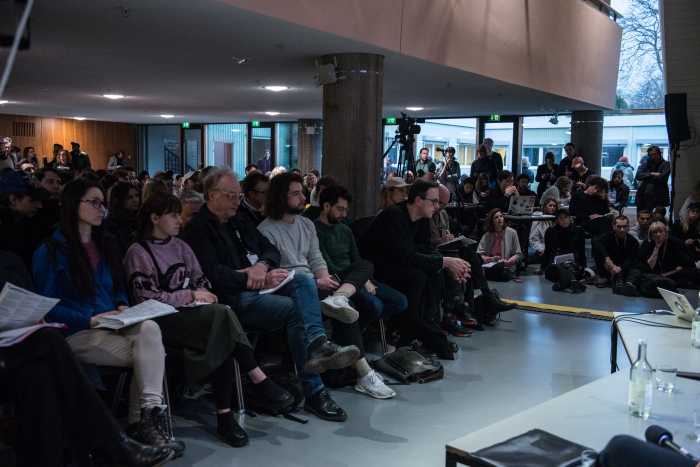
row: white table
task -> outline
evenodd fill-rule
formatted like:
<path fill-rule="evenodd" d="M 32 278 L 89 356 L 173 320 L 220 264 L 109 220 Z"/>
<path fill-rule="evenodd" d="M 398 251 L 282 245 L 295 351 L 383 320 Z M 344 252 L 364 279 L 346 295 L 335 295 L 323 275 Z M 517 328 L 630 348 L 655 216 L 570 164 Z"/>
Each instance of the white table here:
<path fill-rule="evenodd" d="M 631 363 L 637 359 L 638 341 L 641 337 L 647 340 L 647 360 L 653 368 L 661 364 L 675 365 L 680 375 L 698 378 L 700 377 L 700 349 L 695 349 L 690 345 L 691 323 L 671 315 L 622 313 L 614 311 L 614 317 L 625 316 L 633 316 L 639 319 L 653 323 L 668 324 L 685 328 L 683 329 L 673 329 L 653 326 L 632 322 L 615 320 L 612 335 L 612 363 L 611 372 L 616 371 L 617 341 L 618 332 Z"/>
<path fill-rule="evenodd" d="M 661 425 L 673 434 L 674 442 L 684 447 L 694 455 L 700 458 L 700 444 L 688 438 L 694 434 L 693 419 L 693 408 L 700 408 L 700 382 L 684 378 L 677 378 L 676 390 L 670 394 L 654 391 L 650 418 L 646 420 L 628 415 L 628 389 L 629 371 L 621 371 L 574 390 L 544 403 L 446 444 L 446 466 L 455 467 L 457 462 L 469 465 L 469 454 L 537 428 L 541 429 L 568 440 L 601 451 L 612 437 L 619 434 L 627 434 L 644 440 L 644 431 L 651 425 Z"/>

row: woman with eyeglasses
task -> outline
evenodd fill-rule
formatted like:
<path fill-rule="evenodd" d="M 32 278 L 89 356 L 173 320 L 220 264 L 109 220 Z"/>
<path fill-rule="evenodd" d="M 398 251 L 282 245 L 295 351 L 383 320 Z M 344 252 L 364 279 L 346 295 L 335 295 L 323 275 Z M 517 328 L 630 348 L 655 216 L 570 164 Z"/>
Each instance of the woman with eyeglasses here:
<path fill-rule="evenodd" d="M 477 248 L 477 254 L 481 255 L 484 262 L 484 271 L 486 279 L 490 281 L 507 282 L 514 279 L 514 273 L 517 262 L 521 255 L 521 250 L 518 236 L 515 230 L 506 226 L 504 217 L 499 208 L 495 208 L 488 212 L 486 219 L 486 231 Z M 517 281 L 522 282 L 519 278 Z"/>
<path fill-rule="evenodd" d="M 119 367 L 134 367 L 131 385 L 127 433 L 138 433 L 138 440 L 146 444 L 166 446 L 181 454 L 185 446 L 170 440 L 163 429 L 166 415 L 162 397 L 165 354 L 159 326 L 153 320 L 147 320 L 117 331 L 96 328 L 100 317 L 119 314 L 128 308 L 123 269 L 114 237 L 104 231 L 104 218 L 106 204 L 103 190 L 98 183 L 90 180 L 78 179 L 65 184 L 61 198 L 61 226 L 50 239 L 43 243 L 34 254 L 34 274 L 37 293 L 61 300 L 46 316 L 52 321 L 69 326 L 65 333 L 67 341 L 80 362 Z"/>
<path fill-rule="evenodd" d="M 145 200 L 138 213 L 141 225 L 136 234 L 135 243 L 129 248 L 124 263 L 128 279 L 128 288 L 135 304 L 152 299 L 177 307 L 178 313 L 155 318 L 162 331 L 164 343 L 169 347 L 182 348 L 185 362 L 185 372 L 188 383 L 207 379 L 212 386 L 217 412 L 217 431 L 229 445 L 239 447 L 248 444 L 247 434 L 237 423 L 230 409 L 234 371 L 234 358 L 250 377 L 253 384 L 247 387 L 251 391 L 247 396 L 257 401 L 255 405 L 267 407 L 269 411 L 282 410 L 292 404 L 293 397 L 270 380 L 257 365 L 249 342 L 232 308 L 218 303 L 217 297 L 209 292 L 210 284 L 191 248 L 177 237 L 182 223 L 180 216 L 182 205 L 177 196 L 161 192 L 155 192 Z"/>
<path fill-rule="evenodd" d="M 131 183 L 119 181 L 113 185 L 109 197 L 109 207 L 107 219 L 105 226 L 108 232 L 114 235 L 119 241 L 123 242 L 124 252 L 132 244 L 132 234 L 139 228 L 140 222 L 137 214 L 140 202 L 137 190 Z"/>

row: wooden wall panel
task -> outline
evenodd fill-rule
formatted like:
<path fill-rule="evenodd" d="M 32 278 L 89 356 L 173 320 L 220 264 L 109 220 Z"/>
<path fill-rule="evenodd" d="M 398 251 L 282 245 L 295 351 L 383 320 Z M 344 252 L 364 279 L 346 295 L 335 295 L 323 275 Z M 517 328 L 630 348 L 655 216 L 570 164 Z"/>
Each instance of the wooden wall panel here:
<path fill-rule="evenodd" d="M 90 120 L 80 121 L 69 119 L 51 118 L 0 114 L 0 137 L 7 135 L 13 138 L 13 145 L 23 148 L 27 146 L 33 146 L 39 158 L 44 154 L 51 162 L 53 155 L 53 143 L 61 144 L 70 151 L 72 141 L 78 141 L 81 145 L 81 149 L 89 154 L 93 169 L 106 169 L 110 157 L 119 149 L 124 149 L 128 155 L 133 152 L 134 142 L 134 125 L 129 123 L 94 121 Z M 31 122 L 35 124 L 35 137 L 12 136 L 12 126 L 12 122 Z M 133 158 L 129 163 L 133 165 Z"/>

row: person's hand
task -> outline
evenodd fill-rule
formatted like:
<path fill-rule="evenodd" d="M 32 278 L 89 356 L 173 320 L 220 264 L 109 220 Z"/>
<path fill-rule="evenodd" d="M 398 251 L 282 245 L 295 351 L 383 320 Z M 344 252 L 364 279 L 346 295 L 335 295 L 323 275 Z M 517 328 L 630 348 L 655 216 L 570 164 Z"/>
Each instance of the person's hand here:
<path fill-rule="evenodd" d="M 455 239 L 454 235 L 452 234 L 447 234 L 442 237 L 441 238 L 441 243 L 443 243 L 451 241 Z"/>
<path fill-rule="evenodd" d="M 552 173 L 550 173 L 549 176 L 550 180 L 554 180 L 556 178 L 554 174 Z"/>
<path fill-rule="evenodd" d="M 108 312 L 106 312 L 92 316 L 90 319 L 90 328 L 94 328 L 99 324 L 99 317 L 103 316 L 107 316 L 120 314 L 123 310 L 119 309 L 121 310 L 115 310 Z M 129 307 L 119 307 L 125 309 Z"/>
<path fill-rule="evenodd" d="M 506 196 L 518 195 L 517 187 L 513 186 L 509 186 L 511 187 L 506 188 L 505 193 Z"/>
<path fill-rule="evenodd" d="M 316 282 L 318 290 L 330 291 L 334 291 L 341 287 L 339 283 L 335 281 L 334 276 L 329 275 L 322 278 L 318 278 Z"/>
<path fill-rule="evenodd" d="M 567 169 L 565 171 L 565 176 L 567 177 L 571 177 L 572 173 L 572 171 Z"/>
<path fill-rule="evenodd" d="M 602 217 L 600 214 L 591 214 L 589 217 L 590 221 L 591 220 Z"/>
<path fill-rule="evenodd" d="M 267 268 L 263 264 L 257 263 L 250 267 L 240 270 L 236 271 L 247 275 L 248 279 L 246 284 L 246 288 L 252 290 L 259 290 L 263 288 L 265 284 L 267 272 Z"/>
<path fill-rule="evenodd" d="M 454 278 L 459 282 L 465 282 L 470 277 L 469 273 L 471 269 L 469 263 L 459 258 L 445 257 L 443 259 L 443 267 L 447 267 L 451 272 Z"/>
<path fill-rule="evenodd" d="M 682 270 L 682 268 L 683 267 L 679 266 L 678 267 L 671 271 L 670 271 L 660 274 L 664 277 L 668 277 L 676 273 L 677 272 Z"/>
<path fill-rule="evenodd" d="M 195 302 L 218 303 L 218 298 L 213 294 L 207 291 L 195 291 L 194 294 L 194 300 Z"/>
<path fill-rule="evenodd" d="M 544 174 L 541 176 L 542 180 L 546 180 L 548 178 L 547 174 Z M 550 175 L 551 177 L 551 174 Z"/>
<path fill-rule="evenodd" d="M 513 259 L 504 260 L 504 266 L 509 267 L 515 265 L 517 261 L 517 258 L 511 258 Z"/>
<path fill-rule="evenodd" d="M 542 268 L 536 268 L 533 272 L 533 274 L 538 275 L 542 275 L 544 272 Z"/>
<path fill-rule="evenodd" d="M 38 325 L 47 324 L 45 320 L 45 318 L 42 318 L 35 323 Z"/>
<path fill-rule="evenodd" d="M 369 281 L 367 281 L 364 286 L 365 290 L 371 294 L 374 295 L 376 295 L 376 286 Z"/>
<path fill-rule="evenodd" d="M 650 174 L 650 175 L 655 176 L 660 176 L 660 173 L 658 172 L 653 172 L 651 173 Z"/>
<path fill-rule="evenodd" d="M 263 289 L 273 288 L 279 285 L 290 273 L 285 269 L 277 268 L 279 269 L 273 269 L 267 272 Z"/>
<path fill-rule="evenodd" d="M 610 269 L 610 271 L 613 275 L 617 275 L 618 274 L 622 271 L 621 267 L 616 266 L 612 266 Z"/>
<path fill-rule="evenodd" d="M 129 308 L 128 306 L 124 305 L 120 306 L 117 309 L 118 312 L 122 312 Z"/>
<path fill-rule="evenodd" d="M 686 245 L 693 245 L 691 244 L 695 243 L 695 240 L 694 239 L 687 239 L 685 242 Z"/>

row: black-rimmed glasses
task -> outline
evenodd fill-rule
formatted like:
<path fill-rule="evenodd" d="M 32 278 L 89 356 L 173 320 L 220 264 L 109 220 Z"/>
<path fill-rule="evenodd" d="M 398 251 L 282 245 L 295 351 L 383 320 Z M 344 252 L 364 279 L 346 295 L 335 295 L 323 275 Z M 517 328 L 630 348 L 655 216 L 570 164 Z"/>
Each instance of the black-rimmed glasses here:
<path fill-rule="evenodd" d="M 80 202 L 90 202 L 92 205 L 94 209 L 98 210 L 101 206 L 105 208 L 106 209 L 108 208 L 108 204 L 107 201 L 99 199 L 100 198 L 94 198 L 90 199 L 80 200 Z"/>

